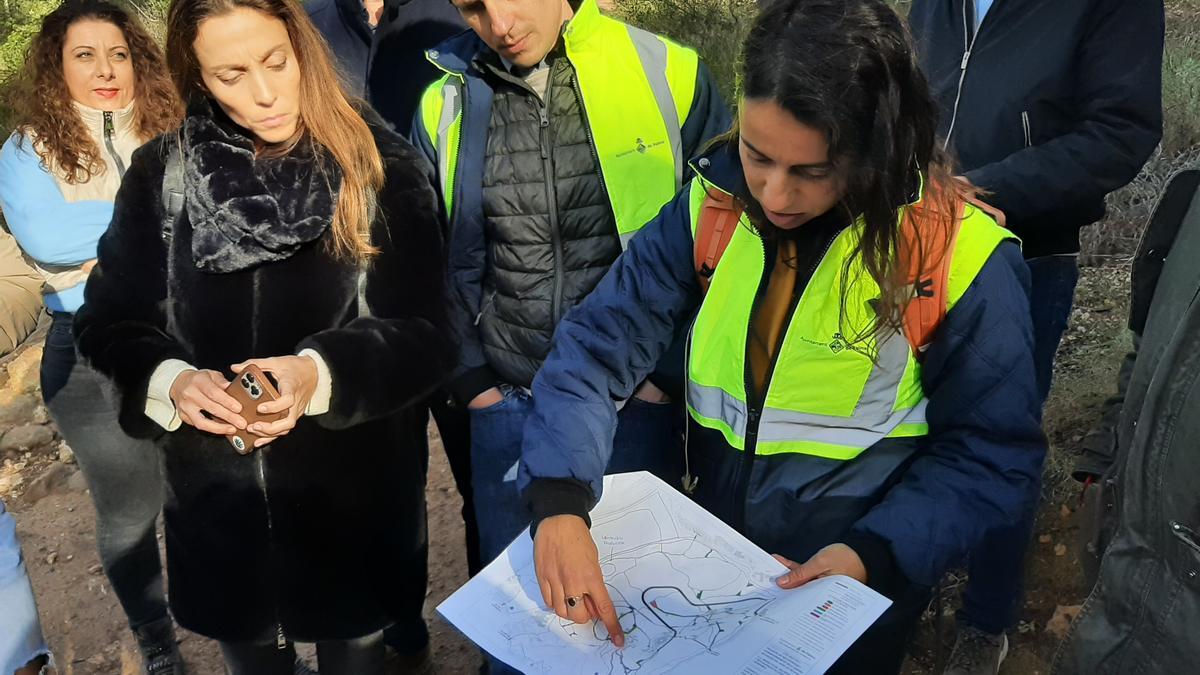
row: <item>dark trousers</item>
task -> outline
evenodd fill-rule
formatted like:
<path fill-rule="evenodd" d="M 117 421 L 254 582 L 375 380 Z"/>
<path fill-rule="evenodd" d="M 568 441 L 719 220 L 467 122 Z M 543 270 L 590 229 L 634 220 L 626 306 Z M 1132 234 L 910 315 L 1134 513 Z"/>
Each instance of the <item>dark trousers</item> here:
<path fill-rule="evenodd" d="M 471 489 L 470 438 L 470 421 L 465 409 L 450 404 L 447 396 L 443 393 L 434 395 L 413 413 L 413 427 L 414 441 L 421 454 L 423 472 L 427 475 L 429 456 L 427 425 L 431 413 L 436 423 L 456 486 L 463 500 L 462 517 L 464 522 L 468 573 L 472 576 L 480 570 L 479 538 Z M 423 615 L 428 577 L 428 531 L 426 527 L 426 541 L 405 569 L 398 570 L 396 578 L 405 590 L 404 605 L 398 610 L 394 625 L 384 631 L 384 642 L 399 653 L 409 655 L 418 653 L 428 646 L 429 634 Z"/>
<path fill-rule="evenodd" d="M 384 663 L 384 650 L 382 633 L 377 632 L 362 638 L 317 642 L 316 646 L 319 672 L 323 675 L 382 675 Z M 275 644 L 229 643 L 221 642 L 220 646 L 228 675 L 293 675 L 296 657 L 294 645 L 288 642 L 282 649 Z"/>
<path fill-rule="evenodd" d="M 103 568 L 132 628 L 136 628 L 168 616 L 155 529 L 156 519 L 162 507 L 163 489 L 159 450 L 151 441 L 129 438 L 117 425 L 118 415 L 102 377 L 78 360 L 72 334 L 73 314 L 55 313 L 44 347 L 40 375 L 43 399 L 61 434 L 73 451 L 90 489 L 96 512 L 96 539 Z"/>
<path fill-rule="evenodd" d="M 970 558 L 968 570 L 969 576 L 958 617 L 960 622 L 993 634 L 1004 632 L 1015 623 L 1022 598 L 1026 555 L 1031 543 L 1039 503 L 1035 501 L 1029 504 L 1017 523 L 1009 527 L 989 530 Z M 1039 393 L 1044 401 L 1050 391 L 1056 352 L 1070 317 L 1078 275 L 1077 258 L 1064 256 L 1048 256 L 1027 260 L 1031 275 L 1031 310 L 1033 319 L 1035 368 Z"/>
<path fill-rule="evenodd" d="M 525 424 L 533 410 L 533 400 L 529 392 L 505 385 L 503 401 L 484 409 L 470 411 L 472 448 L 472 485 L 484 565 L 498 557 L 529 524 L 529 515 L 518 493 L 516 477 Z M 629 400 L 618 414 L 618 425 L 607 473 L 647 470 L 672 485 L 677 485 L 682 472 L 682 427 L 684 419 L 682 405 L 675 403 L 649 403 L 635 398 Z M 489 672 L 493 675 L 517 673 L 499 660 L 489 658 Z"/>

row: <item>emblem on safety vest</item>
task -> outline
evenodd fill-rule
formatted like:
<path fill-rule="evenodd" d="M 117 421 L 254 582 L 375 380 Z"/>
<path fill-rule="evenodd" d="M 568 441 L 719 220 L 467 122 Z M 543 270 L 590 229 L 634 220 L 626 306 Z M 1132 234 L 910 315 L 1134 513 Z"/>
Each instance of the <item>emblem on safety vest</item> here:
<path fill-rule="evenodd" d="M 839 332 L 833 335 L 832 341 L 828 345 L 831 351 L 835 354 L 837 354 L 844 350 L 847 346 L 843 335 Z"/>

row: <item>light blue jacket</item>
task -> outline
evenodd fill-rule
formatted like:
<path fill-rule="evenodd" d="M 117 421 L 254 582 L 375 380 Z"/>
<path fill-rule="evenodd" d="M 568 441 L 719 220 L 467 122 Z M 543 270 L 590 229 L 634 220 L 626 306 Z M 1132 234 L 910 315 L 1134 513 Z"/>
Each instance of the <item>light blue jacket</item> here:
<path fill-rule="evenodd" d="M 15 132 L 0 149 L 0 205 L 9 230 L 27 256 L 46 272 L 75 267 L 96 257 L 99 238 L 106 231 L 112 216 L 114 202 L 97 200 L 68 202 L 54 177 L 42 164 L 30 141 Z M 83 281 L 76 285 L 56 292 L 48 287 L 43 298 L 50 311 L 74 312 L 83 304 Z"/>

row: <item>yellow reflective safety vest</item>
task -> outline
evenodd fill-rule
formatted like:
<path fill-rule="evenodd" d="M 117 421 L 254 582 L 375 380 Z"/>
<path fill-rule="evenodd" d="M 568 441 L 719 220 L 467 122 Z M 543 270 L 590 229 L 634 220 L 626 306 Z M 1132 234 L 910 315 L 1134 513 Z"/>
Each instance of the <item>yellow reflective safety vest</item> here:
<path fill-rule="evenodd" d="M 874 324 L 873 300 L 880 298 L 880 289 L 853 253 L 862 231 L 861 220 L 838 234 L 817 266 L 790 317 L 762 401 L 752 400 L 747 383 L 747 343 L 753 305 L 765 267 L 765 247 L 744 215 L 716 269 L 692 329 L 688 359 L 687 403 L 690 415 L 700 425 L 721 432 L 731 446 L 744 452 L 750 444 L 757 455 L 795 453 L 850 461 L 883 438 L 920 436 L 928 434 L 920 366 L 906 337 L 900 332 L 857 339 L 857 331 Z M 993 252 L 1003 241 L 1017 239 L 981 210 L 967 204 L 959 230 L 951 246 L 946 295 L 948 312 L 962 296 Z M 707 190 L 719 189 L 698 178 L 690 186 L 691 227 L 694 237 Z"/>
<path fill-rule="evenodd" d="M 680 128 L 692 107 L 699 64 L 697 52 L 656 35 L 601 15 L 595 0 L 584 0 L 563 31 L 565 54 L 575 70 L 577 85 L 622 245 L 681 190 L 685 162 Z M 427 87 L 420 104 L 420 127 L 436 151 L 440 184 L 447 211 L 452 214 L 456 194 L 459 189 L 457 173 L 467 84 L 463 73 L 451 72 L 439 63 L 437 50 L 431 50 L 427 57 L 447 74 Z"/>

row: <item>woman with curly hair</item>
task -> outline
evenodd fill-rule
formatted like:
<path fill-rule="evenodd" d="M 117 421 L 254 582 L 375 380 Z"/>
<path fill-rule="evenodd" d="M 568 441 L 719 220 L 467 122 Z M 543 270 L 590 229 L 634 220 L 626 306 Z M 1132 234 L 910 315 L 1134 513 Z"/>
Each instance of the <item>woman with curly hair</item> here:
<path fill-rule="evenodd" d="M 118 427 L 117 413 L 93 371 L 77 359 L 72 332 L 73 315 L 83 302 L 84 283 L 96 259 L 97 244 L 112 218 L 114 198 L 134 150 L 153 137 L 177 127 L 183 113 L 166 70 L 163 54 L 145 30 L 124 10 L 101 0 L 68 0 L 44 18 L 40 32 L 34 37 L 14 96 L 18 125 L 0 152 L 0 206 L 13 235 L 44 278 L 43 299 L 52 319 L 40 367 L 43 399 L 66 441 L 71 445 L 91 489 L 97 513 L 97 540 L 102 564 L 138 640 L 148 674 L 183 673 L 164 596 L 154 523 L 163 503 L 159 453 L 153 444 L 128 437 Z"/>

